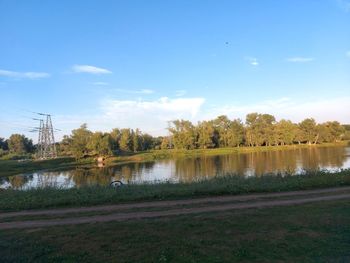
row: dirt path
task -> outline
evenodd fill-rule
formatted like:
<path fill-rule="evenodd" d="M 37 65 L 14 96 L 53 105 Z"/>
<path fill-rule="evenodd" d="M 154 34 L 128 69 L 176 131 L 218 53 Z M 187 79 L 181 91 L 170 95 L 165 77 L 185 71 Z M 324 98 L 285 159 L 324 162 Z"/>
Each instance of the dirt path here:
<path fill-rule="evenodd" d="M 307 197 L 295 199 L 281 200 L 274 200 L 240 203 L 215 205 L 200 207 L 195 207 L 175 209 L 167 209 L 163 211 L 150 211 L 122 213 L 116 213 L 105 215 L 98 215 L 81 217 L 57 219 L 43 220 L 20 221 L 0 223 L 0 230 L 18 228 L 33 228 L 53 226 L 64 225 L 70 225 L 88 223 L 116 221 L 121 221 L 133 219 L 139 219 L 183 215 L 208 212 L 214 212 L 239 209 L 258 208 L 262 208 L 280 206 L 284 206 L 297 205 L 315 202 L 335 200 L 346 199 L 350 199 L 350 193 L 344 194 L 335 194 L 316 197 Z"/>
<path fill-rule="evenodd" d="M 52 215 L 62 215 L 72 213 L 95 212 L 118 211 L 127 209 L 144 208 L 160 208 L 164 207 L 168 208 L 172 206 L 191 205 L 211 203 L 229 202 L 246 201 L 257 199 L 287 197 L 294 197 L 327 194 L 335 194 L 350 191 L 350 187 L 338 187 L 332 188 L 310 190 L 283 192 L 272 193 L 252 194 L 229 196 L 222 196 L 179 200 L 159 201 L 152 201 L 136 203 L 109 205 L 99 206 L 68 208 L 64 208 L 40 210 L 27 210 L 16 212 L 12 212 L 0 213 L 0 219 L 5 218 L 20 216 Z"/>

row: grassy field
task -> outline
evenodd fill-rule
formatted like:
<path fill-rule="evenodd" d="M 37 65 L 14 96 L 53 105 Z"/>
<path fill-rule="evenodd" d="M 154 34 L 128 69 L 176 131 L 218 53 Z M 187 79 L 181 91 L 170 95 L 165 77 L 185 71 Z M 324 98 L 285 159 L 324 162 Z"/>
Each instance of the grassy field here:
<path fill-rule="evenodd" d="M 133 162 L 143 162 L 154 161 L 162 159 L 192 157 L 202 155 L 220 155 L 236 153 L 245 153 L 267 151 L 276 151 L 296 149 L 301 148 L 318 147 L 322 147 L 345 146 L 349 144 L 348 140 L 337 143 L 328 143 L 316 145 L 306 145 L 276 146 L 244 147 L 226 148 L 206 149 L 184 150 L 157 150 L 135 153 L 125 153 L 120 156 L 108 157 L 106 161 L 106 166 L 122 164 Z M 28 160 L 20 163 L 18 160 L 0 160 L 0 177 L 15 175 L 23 173 L 27 173 L 42 170 L 58 170 L 71 169 L 78 166 L 96 166 L 96 159 L 92 157 L 80 160 L 76 160 L 71 157 L 61 157 L 53 160 Z"/>
<path fill-rule="evenodd" d="M 138 184 L 125 185 L 116 189 L 111 187 L 88 187 L 65 189 L 49 188 L 25 190 L 0 190 L 0 211 L 47 208 L 52 207 L 64 207 L 83 206 L 118 203 L 145 200 L 156 200 L 188 198 L 206 196 L 232 195 L 245 193 L 266 192 L 273 192 L 321 188 L 339 186 L 350 185 L 350 169 L 334 173 L 330 173 L 325 171 L 309 171 L 304 174 L 298 175 L 266 175 L 259 177 L 244 177 L 236 175 L 219 176 L 212 179 L 189 183 L 179 183 L 175 184 L 171 183 L 150 184 L 136 185 Z"/>
<path fill-rule="evenodd" d="M 167 218 L 105 223 L 23 230 L 9 230 L 0 232 L 0 254 L 1 262 L 202 262 L 345 262 L 350 262 L 350 200 L 343 200 L 280 208 L 254 209 L 173 217 Z"/>

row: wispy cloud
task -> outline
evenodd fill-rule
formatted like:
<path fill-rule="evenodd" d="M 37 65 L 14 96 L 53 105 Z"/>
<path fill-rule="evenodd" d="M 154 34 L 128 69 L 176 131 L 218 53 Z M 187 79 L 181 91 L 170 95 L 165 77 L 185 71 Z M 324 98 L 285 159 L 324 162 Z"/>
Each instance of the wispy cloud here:
<path fill-rule="evenodd" d="M 314 60 L 314 58 L 308 57 L 292 57 L 285 59 L 289 62 L 298 63 L 303 63 L 310 62 Z"/>
<path fill-rule="evenodd" d="M 110 70 L 103 68 L 93 66 L 89 65 L 74 65 L 72 68 L 73 71 L 77 73 L 82 73 L 97 74 L 95 75 L 102 74 L 108 74 L 113 73 Z"/>
<path fill-rule="evenodd" d="M 183 96 L 188 92 L 185 90 L 176 90 L 176 96 L 178 97 L 182 97 Z"/>
<path fill-rule="evenodd" d="M 122 93 L 138 94 L 153 94 L 154 92 L 154 90 L 148 89 L 133 90 L 125 89 L 114 89 L 115 91 L 124 92 Z"/>
<path fill-rule="evenodd" d="M 107 86 L 110 84 L 106 82 L 94 82 L 91 84 L 98 86 Z"/>
<path fill-rule="evenodd" d="M 0 69 L 0 76 L 2 76 L 11 78 L 24 79 L 22 78 L 31 79 L 37 79 L 50 77 L 50 74 L 45 72 L 19 72 L 15 71 L 3 70 Z"/>
<path fill-rule="evenodd" d="M 255 66 L 259 66 L 259 62 L 258 62 L 257 58 L 253 57 L 246 57 L 245 60 L 246 60 L 251 64 L 249 65 Z"/>

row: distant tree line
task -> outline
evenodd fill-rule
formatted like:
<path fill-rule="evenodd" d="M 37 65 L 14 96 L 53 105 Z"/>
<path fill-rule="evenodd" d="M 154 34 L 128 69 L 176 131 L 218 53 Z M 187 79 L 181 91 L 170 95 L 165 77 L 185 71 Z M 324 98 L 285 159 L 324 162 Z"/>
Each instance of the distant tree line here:
<path fill-rule="evenodd" d="M 256 146 L 271 146 L 300 144 L 313 144 L 329 142 L 336 142 L 346 138 L 346 127 L 335 121 L 331 121 L 319 124 L 316 123 L 314 119 L 310 118 L 306 119 L 299 123 L 294 123 L 288 120 L 284 120 L 276 121 L 275 117 L 269 114 L 252 113 L 247 115 L 245 123 L 238 119 L 231 120 L 225 115 L 220 116 L 213 120 L 200 122 L 194 126 L 190 121 L 184 120 L 174 120 L 169 130 L 172 135 L 162 140 L 162 148 L 189 149 L 200 149 L 225 147 Z"/>
<path fill-rule="evenodd" d="M 0 138 L 0 157 L 5 156 L 21 156 L 29 154 L 34 153 L 35 149 L 35 147 L 33 144 L 32 140 L 28 138 L 23 135 L 17 134 L 12 134 L 6 141 L 4 138 Z"/>
<path fill-rule="evenodd" d="M 93 132 L 88 129 L 86 124 L 81 125 L 79 128 L 72 131 L 71 135 L 65 135 L 60 143 L 56 143 L 60 155 L 68 155 L 76 157 L 78 159 L 86 156 L 107 155 L 118 154 L 128 152 L 137 152 L 155 149 L 180 149 L 185 150 L 248 146 L 246 147 L 263 146 L 271 146 L 301 144 L 316 144 L 328 142 L 337 142 L 341 140 L 350 140 L 350 125 L 342 125 L 336 121 L 331 121 L 317 124 L 314 119 L 308 118 L 299 123 L 294 123 L 288 120 L 283 120 L 277 121 L 273 115 L 267 114 L 251 113 L 246 116 L 245 124 L 239 119 L 230 120 L 227 116 L 222 115 L 212 120 L 198 122 L 196 125 L 187 120 L 176 120 L 172 121 L 169 128 L 169 135 L 164 137 L 154 137 L 137 129 L 131 129 L 127 128 L 121 129 L 116 128 L 109 132 Z M 7 153 L 18 154 L 34 153 L 35 147 L 31 141 L 23 135 L 13 134 L 9 139 L 5 140 L 0 137 L 0 156 Z"/>
<path fill-rule="evenodd" d="M 128 128 L 121 129 L 115 128 L 109 133 L 97 132 L 93 132 L 88 129 L 86 124 L 82 124 L 78 129 L 73 130 L 71 136 L 64 136 L 58 147 L 61 154 L 66 155 L 71 155 L 80 158 L 90 155 L 108 155 L 117 154 L 123 152 L 138 152 L 153 149 L 157 149 L 161 142 L 159 137 L 155 138 L 148 134 L 142 132 L 138 129 L 133 130 Z"/>

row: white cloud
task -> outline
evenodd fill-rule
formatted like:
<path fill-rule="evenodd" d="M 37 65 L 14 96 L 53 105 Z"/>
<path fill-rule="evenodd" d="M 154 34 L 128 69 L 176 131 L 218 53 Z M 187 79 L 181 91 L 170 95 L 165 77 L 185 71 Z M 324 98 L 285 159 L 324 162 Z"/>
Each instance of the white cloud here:
<path fill-rule="evenodd" d="M 20 72 L 5 70 L 0 70 L 0 76 L 2 76 L 12 78 L 16 78 L 20 79 L 22 78 L 33 79 L 37 79 L 50 77 L 50 74 L 45 72 Z"/>
<path fill-rule="evenodd" d="M 72 68 L 74 72 L 78 73 L 82 73 L 97 74 L 95 75 L 102 74 L 108 74 L 112 73 L 111 71 L 106 69 L 93 66 L 89 65 L 74 65 Z"/>
<path fill-rule="evenodd" d="M 247 60 L 250 64 L 250 65 L 254 66 L 258 66 L 259 64 L 258 60 L 256 59 L 258 58 L 252 57 L 246 57 L 245 60 Z"/>
<path fill-rule="evenodd" d="M 232 118 L 240 118 L 244 120 L 246 115 L 251 112 L 268 113 L 274 115 L 278 119 L 289 119 L 295 122 L 298 122 L 306 118 L 311 117 L 315 118 L 318 122 L 322 122 L 332 120 L 336 120 L 345 123 L 350 123 L 350 111 L 348 110 L 350 107 L 350 97 L 343 97 L 339 98 L 317 99 L 310 101 L 303 101 L 287 98 L 280 98 L 280 99 L 264 101 L 253 104 L 232 106 L 232 105 L 213 107 L 208 113 L 203 115 L 204 118 L 213 118 L 219 115 L 225 114 Z"/>
<path fill-rule="evenodd" d="M 310 62 L 314 60 L 314 58 L 308 57 L 293 57 L 285 59 L 289 62 L 299 63 L 303 63 Z"/>
<path fill-rule="evenodd" d="M 185 90 L 176 90 L 175 93 L 176 91 L 176 96 L 179 97 L 185 96 L 184 95 L 188 92 Z"/>
<path fill-rule="evenodd" d="M 132 100 L 108 100 L 104 101 L 102 108 L 106 115 L 107 116 L 114 116 L 117 114 L 122 113 L 124 118 L 126 115 L 133 116 L 141 115 L 147 117 L 144 115 L 151 115 L 148 117 L 153 118 L 161 119 L 164 121 L 168 121 L 175 118 L 194 118 L 198 114 L 201 107 L 205 100 L 204 98 L 185 98 L 171 99 L 167 97 L 163 97 L 155 101 Z"/>
<path fill-rule="evenodd" d="M 172 99 L 167 97 L 163 97 L 155 100 L 128 100 L 106 99 L 100 102 L 100 107 L 96 114 L 89 114 L 77 116 L 60 116 L 56 115 L 53 120 L 56 127 L 63 130 L 58 135 L 58 139 L 62 138 L 63 134 L 69 134 L 71 130 L 76 128 L 85 122 L 91 130 L 109 131 L 114 128 L 139 128 L 144 132 L 154 135 L 163 135 L 167 133 L 168 121 L 176 119 L 186 119 L 196 121 L 200 113 L 200 110 L 205 101 L 205 98 L 178 98 Z"/>
<path fill-rule="evenodd" d="M 133 90 L 123 89 L 114 89 L 115 91 L 124 92 L 122 93 L 138 94 L 153 94 L 154 92 L 154 90 L 148 89 Z"/>
<path fill-rule="evenodd" d="M 247 114 L 252 112 L 267 113 L 274 115 L 277 120 L 284 119 L 289 119 L 295 122 L 299 122 L 306 118 L 311 117 L 315 118 L 317 122 L 323 122 L 331 120 L 336 120 L 342 123 L 350 123 L 350 97 L 319 99 L 315 99 L 311 101 L 287 98 L 288 97 L 242 105 L 238 104 L 237 105 L 209 106 L 205 107 L 205 99 L 200 97 L 194 98 L 171 98 L 165 97 L 154 100 L 129 100 L 107 99 L 100 102 L 100 106 L 94 113 L 90 114 L 67 116 L 61 116 L 55 115 L 53 119 L 55 127 L 64 130 L 58 133 L 58 139 L 61 139 L 64 134 L 68 134 L 83 123 L 87 123 L 89 128 L 93 131 L 109 131 L 115 127 L 123 128 L 127 127 L 134 128 L 139 128 L 143 131 L 156 136 L 167 134 L 168 121 L 176 119 L 184 119 L 189 120 L 195 123 L 200 120 L 207 120 L 215 118 L 220 115 L 226 115 L 230 118 L 240 118 L 244 121 Z"/>

